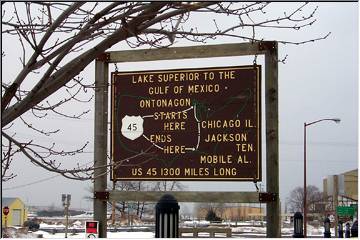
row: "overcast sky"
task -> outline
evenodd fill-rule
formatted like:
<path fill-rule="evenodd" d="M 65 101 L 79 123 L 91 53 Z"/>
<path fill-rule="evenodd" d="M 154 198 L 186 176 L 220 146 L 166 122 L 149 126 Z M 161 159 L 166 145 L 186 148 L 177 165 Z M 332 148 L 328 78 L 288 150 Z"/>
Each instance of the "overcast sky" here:
<path fill-rule="evenodd" d="M 311 122 L 319 119 L 336 117 L 341 119 L 341 123 L 324 122 L 308 127 L 307 164 L 307 183 L 322 188 L 322 181 L 326 176 L 356 169 L 358 165 L 358 68 L 359 33 L 358 3 L 316 3 L 319 7 L 316 25 L 296 33 L 296 38 L 304 40 L 324 35 L 331 31 L 330 36 L 325 40 L 298 46 L 279 44 L 279 57 L 288 56 L 285 64 L 279 64 L 279 85 L 280 181 L 280 197 L 284 203 L 290 191 L 296 187 L 303 185 L 303 122 Z M 74 207 L 91 207 L 90 203 L 82 198 L 92 195 L 87 191 L 93 183 L 89 182 L 72 181 L 35 167 L 20 154 L 13 162 L 14 171 L 18 176 L 13 180 L 2 184 L 2 196 L 11 197 L 21 197 L 28 205 L 50 205 L 61 206 L 61 193 L 72 194 Z M 68 149 L 90 141 L 90 145 L 85 152 L 74 159 L 68 158 L 69 162 L 79 161 L 88 162 L 93 160 L 93 101 L 86 106 L 92 111 L 81 120 L 62 119 L 56 116 L 50 116 L 50 127 L 65 126 L 64 130 L 53 139 L 58 144 Z M 235 58 L 225 58 L 177 61 L 162 61 L 147 63 L 118 64 L 118 68 L 126 71 L 182 68 L 227 66 L 252 64 L 253 58 L 239 57 Z M 253 183 L 221 182 L 186 182 L 187 190 L 226 191 L 256 191 Z M 12 48 L 12 40 L 3 36 L 2 49 L 8 53 L 2 62 L 2 78 L 12 78 L 19 68 L 18 54 Z M 278 38 L 293 39 L 294 33 L 266 30 L 258 34 L 268 39 Z M 35 134 L 22 126 L 12 130 L 20 136 L 31 139 Z M 94 62 L 83 71 L 84 78 L 94 79 Z M 281 14 L 290 4 L 276 3 L 274 10 Z M 265 161 L 265 151 L 263 151 L 263 180 L 262 184 L 266 185 Z M 229 42 L 237 42 L 237 40 L 215 40 L 213 44 Z M 47 142 L 49 138 L 37 137 L 38 142 Z M 258 58 L 258 64 L 264 64 L 263 58 Z M 174 46 L 190 45 L 188 43 L 180 43 Z M 121 50 L 115 46 L 112 50 Z M 70 106 L 69 111 L 74 111 Z"/>

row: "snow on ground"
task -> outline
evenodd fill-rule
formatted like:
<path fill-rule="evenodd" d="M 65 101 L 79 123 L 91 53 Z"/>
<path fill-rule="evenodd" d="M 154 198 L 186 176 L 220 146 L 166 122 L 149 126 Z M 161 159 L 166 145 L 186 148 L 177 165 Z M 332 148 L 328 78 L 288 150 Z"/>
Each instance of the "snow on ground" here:
<path fill-rule="evenodd" d="M 266 234 L 266 228 L 264 227 L 234 227 L 236 228 L 232 228 L 232 232 L 235 233 L 240 233 L 244 232 L 251 233 L 262 233 Z"/>
<path fill-rule="evenodd" d="M 138 239 L 151 238 L 155 238 L 155 234 L 151 232 L 119 232 L 111 233 L 113 232 L 108 232 L 107 234 L 107 238 L 122 239 Z M 48 239 L 61 239 L 65 238 L 65 234 L 64 233 L 60 233 L 52 234 L 42 231 L 36 231 L 38 232 L 34 232 L 34 234 L 42 234 L 42 237 Z M 72 233 L 68 234 L 68 238 L 77 239 L 85 239 L 85 233 L 71 234 Z"/>
<path fill-rule="evenodd" d="M 253 237 L 266 237 L 266 227 L 237 227 L 232 229 L 233 237 L 239 238 L 246 237 L 244 238 Z M 114 239 L 144 239 L 155 238 L 155 233 L 151 232 L 130 232 L 107 232 L 107 238 Z M 26 238 L 33 238 L 40 235 L 46 239 L 61 239 L 65 238 L 65 233 L 59 233 L 53 234 L 40 230 L 26 236 L 20 236 Z M 314 237 L 318 237 L 322 238 L 324 230 L 322 227 L 318 228 L 308 227 L 308 236 Z M 68 233 L 68 238 L 77 239 L 85 239 L 85 233 L 80 233 L 76 234 Z M 283 236 L 292 236 L 293 232 L 293 228 L 282 228 L 281 232 Z M 200 233 L 199 237 L 205 237 L 206 237 L 206 234 L 203 236 Z M 332 236 L 334 236 L 334 229 L 330 229 L 332 230 Z M 225 237 L 223 236 L 217 235 L 217 237 Z M 241 236 L 243 232 L 244 236 Z"/>
<path fill-rule="evenodd" d="M 266 224 L 259 222 L 238 222 L 236 227 L 232 227 L 233 237 L 237 238 L 250 237 L 266 237 Z M 13 229 L 11 234 L 15 237 L 15 236 L 23 238 L 31 238 L 42 237 L 46 239 L 54 239 L 58 238 L 62 239 L 66 237 L 64 233 L 58 233 L 52 234 L 49 229 L 63 229 L 66 227 L 62 224 L 52 224 L 40 223 L 40 230 L 33 233 L 21 234 L 15 234 L 16 228 Z M 150 232 L 146 232 L 143 230 L 144 226 L 143 227 L 137 226 L 133 226 L 133 230 L 128 232 L 124 229 L 120 232 L 107 232 L 107 238 L 122 239 L 133 239 L 154 238 L 156 233 Z M 308 225 L 308 237 L 318 237 L 323 238 L 324 230 L 323 226 L 315 227 Z M 207 221 L 187 221 L 182 223 L 180 227 L 206 227 L 211 224 Z M 73 234 L 69 228 L 68 238 L 77 239 L 85 239 L 85 233 L 83 232 Z M 283 227 L 281 230 L 282 236 L 291 237 L 293 234 L 293 227 Z M 80 221 L 76 221 L 70 229 L 83 228 Z M 218 225 L 223 225 L 224 228 L 234 223 L 224 223 Z M 333 227 L 331 230 L 331 235 L 335 236 Z M 49 233 L 43 230 L 49 230 Z"/>
<path fill-rule="evenodd" d="M 196 227 L 194 226 L 201 227 L 206 227 L 210 225 L 210 222 L 208 221 L 202 220 L 200 221 L 194 220 L 190 221 L 186 221 L 181 225 L 188 227 Z"/>
<path fill-rule="evenodd" d="M 51 224 L 43 223 L 44 222 L 40 223 L 40 229 L 45 229 L 49 228 L 58 229 L 64 229 L 65 227 L 65 225 L 64 224 L 60 224 L 54 225 L 56 224 Z"/>

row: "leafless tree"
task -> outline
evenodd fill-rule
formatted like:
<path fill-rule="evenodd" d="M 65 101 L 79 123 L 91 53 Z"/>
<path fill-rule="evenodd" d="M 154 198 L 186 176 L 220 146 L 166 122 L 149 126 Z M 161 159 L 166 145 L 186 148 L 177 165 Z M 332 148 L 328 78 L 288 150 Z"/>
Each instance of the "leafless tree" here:
<path fill-rule="evenodd" d="M 155 182 L 137 181 L 116 181 L 113 189 L 120 191 L 134 191 L 138 192 L 145 191 L 170 191 L 183 190 L 184 186 L 180 182 L 176 181 L 159 181 Z M 152 213 L 154 208 L 154 204 L 152 203 L 141 202 L 137 201 L 139 202 L 134 202 L 131 208 L 133 209 L 135 215 L 141 219 L 145 213 Z M 126 213 L 129 211 L 130 203 L 125 201 L 118 201 L 114 202 L 108 202 L 109 205 L 115 204 L 115 209 L 120 212 L 122 216 L 126 216 Z M 107 189 L 111 189 L 110 185 Z"/>
<path fill-rule="evenodd" d="M 288 206 L 290 211 L 295 212 L 300 211 L 298 212 L 303 212 L 304 198 L 304 188 L 302 187 L 298 187 L 293 190 L 292 190 L 288 199 L 287 200 Z M 319 189 L 316 186 L 310 185 L 308 186 L 307 187 L 307 202 L 308 212 L 314 212 L 315 210 L 315 204 L 318 203 L 322 202 L 323 198 L 323 196 Z"/>
<path fill-rule="evenodd" d="M 217 216 L 222 218 L 224 217 L 223 215 L 226 209 L 227 208 L 231 206 L 231 204 L 221 203 L 197 203 L 196 206 L 198 214 L 198 219 L 202 214 L 206 214 L 210 212 L 216 213 Z M 202 217 L 204 217 L 203 215 Z"/>
<path fill-rule="evenodd" d="M 298 31 L 311 26 L 316 20 L 315 15 L 318 8 L 305 4 L 293 5 L 293 9 L 275 17 L 270 3 L 194 2 L 126 2 L 121 1 L 109 2 L 34 2 L 2 2 L 2 34 L 14 40 L 11 45 L 2 49 L 2 69 L 7 72 L 7 54 L 11 54 L 10 48 L 20 49 L 20 60 L 21 68 L 13 79 L 2 78 L 1 118 L 2 124 L 2 181 L 7 181 L 15 177 L 11 170 L 11 165 L 14 155 L 21 153 L 32 163 L 49 171 L 58 173 L 68 178 L 84 180 L 92 178 L 94 168 L 92 163 L 82 165 L 78 163 L 68 169 L 62 165 L 62 159 L 69 158 L 89 148 L 88 142 L 71 150 L 58 149 L 58 144 L 52 143 L 48 145 L 40 144 L 35 136 L 32 140 L 26 140 L 16 135 L 17 124 L 23 124 L 36 133 L 49 137 L 59 132 L 60 129 L 46 130 L 39 126 L 38 119 L 44 120 L 51 114 L 68 118 L 78 119 L 88 113 L 90 108 L 87 104 L 92 100 L 94 84 L 81 77 L 81 72 L 102 53 L 118 44 L 125 43 L 132 47 L 159 48 L 172 46 L 180 41 L 189 41 L 199 44 L 206 43 L 218 37 L 226 37 L 244 41 L 253 41 L 272 40 L 258 34 L 258 29 L 270 28 L 282 31 Z M 288 39 L 275 39 L 282 43 L 301 44 L 327 38 L 328 33 L 321 34 L 311 39 L 292 40 Z M 84 104 L 88 108 L 78 113 L 69 113 L 65 107 L 74 103 Z M 226 17 L 226 22 L 218 20 Z"/>

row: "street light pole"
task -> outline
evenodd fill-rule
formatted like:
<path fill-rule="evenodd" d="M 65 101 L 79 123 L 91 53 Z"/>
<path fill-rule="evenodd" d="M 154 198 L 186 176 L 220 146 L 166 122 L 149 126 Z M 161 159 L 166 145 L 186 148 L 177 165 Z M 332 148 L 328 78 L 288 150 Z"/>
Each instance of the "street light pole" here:
<path fill-rule="evenodd" d="M 318 123 L 322 121 L 332 121 L 336 123 L 340 123 L 341 120 L 338 118 L 325 118 L 323 119 L 318 120 L 308 123 L 304 122 L 304 195 L 303 203 L 304 223 L 304 237 L 307 237 L 307 188 L 306 175 L 307 177 L 306 171 L 307 167 L 306 169 L 306 127 Z"/>
<path fill-rule="evenodd" d="M 307 187 L 306 177 L 307 173 L 306 175 L 306 127 L 307 125 L 305 121 L 304 126 L 304 192 L 303 207 L 304 221 L 303 219 L 304 227 L 304 236 L 306 239 L 307 235 L 307 199 L 307 190 L 306 185 Z"/>

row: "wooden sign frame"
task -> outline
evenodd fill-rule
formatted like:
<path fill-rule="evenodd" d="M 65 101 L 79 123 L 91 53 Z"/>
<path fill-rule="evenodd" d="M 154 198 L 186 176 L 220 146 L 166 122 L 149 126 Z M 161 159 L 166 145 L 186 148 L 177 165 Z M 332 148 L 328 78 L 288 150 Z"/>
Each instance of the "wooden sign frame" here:
<path fill-rule="evenodd" d="M 194 58 L 210 58 L 232 56 L 265 55 L 265 103 L 266 161 L 266 191 L 271 197 L 272 201 L 266 203 L 267 207 L 267 237 L 276 238 L 281 237 L 280 228 L 279 174 L 279 146 L 278 115 L 278 44 L 274 41 L 259 42 L 232 44 L 211 45 L 157 49 L 143 50 L 114 51 L 105 53 L 98 57 L 95 63 L 95 102 L 94 147 L 94 195 L 97 196 L 105 195 L 105 198 L 94 198 L 94 220 L 99 221 L 99 237 L 106 238 L 106 215 L 107 205 L 106 201 L 110 199 L 114 200 L 118 199 L 125 200 L 124 196 L 115 191 L 107 191 L 107 158 L 108 124 L 109 70 L 108 63 L 131 62 L 138 62 L 162 60 L 187 59 Z M 244 201 L 251 202 L 260 202 L 260 193 L 239 193 L 248 197 L 237 199 L 240 202 Z M 135 197 L 137 199 L 152 200 L 147 197 L 148 193 L 144 192 L 138 192 Z M 214 196 L 214 194 L 206 193 L 205 196 Z M 180 192 L 177 197 L 182 197 Z M 208 201 L 206 197 L 202 201 Z"/>

